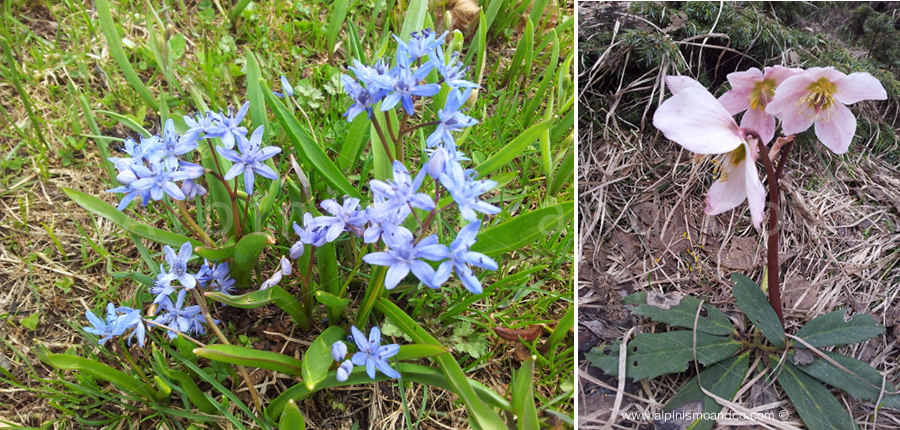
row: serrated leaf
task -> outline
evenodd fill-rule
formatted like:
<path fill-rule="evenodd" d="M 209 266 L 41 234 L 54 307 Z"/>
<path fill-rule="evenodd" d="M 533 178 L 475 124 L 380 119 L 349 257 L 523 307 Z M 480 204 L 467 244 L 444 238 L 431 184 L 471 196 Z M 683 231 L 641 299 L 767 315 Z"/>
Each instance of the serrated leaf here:
<path fill-rule="evenodd" d="M 844 310 L 837 310 L 818 317 L 807 323 L 797 332 L 796 336 L 801 338 L 816 348 L 836 345 L 855 344 L 876 337 L 885 331 L 884 327 L 876 323 L 873 317 L 865 314 L 856 314 L 848 321 L 844 321 Z M 798 343 L 797 347 L 804 347 Z"/>
<path fill-rule="evenodd" d="M 689 361 L 693 360 L 693 331 L 680 330 L 666 333 L 639 334 L 627 346 L 626 375 L 635 380 L 653 378 L 664 374 L 685 372 Z M 726 359 L 739 350 L 740 342 L 727 338 L 697 332 L 697 359 L 701 364 L 708 365 Z M 612 376 L 618 376 L 619 342 L 594 348 L 585 356 L 592 364 Z"/>
<path fill-rule="evenodd" d="M 813 430 L 858 429 L 853 419 L 829 391 L 825 386 L 799 370 L 788 362 L 784 362 L 784 367 L 778 377 L 778 381 L 784 389 L 808 429 Z M 778 362 L 778 357 L 770 355 L 771 362 Z"/>
<path fill-rule="evenodd" d="M 692 296 L 684 296 L 677 306 L 673 306 L 668 309 L 664 309 L 646 304 L 647 292 L 638 292 L 626 297 L 622 302 L 627 305 L 638 305 L 629 311 L 637 315 L 645 316 L 655 321 L 678 327 L 693 328 L 695 317 L 700 300 Z M 716 335 L 725 335 L 737 333 L 727 316 L 721 311 L 707 302 L 702 308 L 707 312 L 702 312 L 697 322 L 697 331 L 704 333 Z"/>
<path fill-rule="evenodd" d="M 763 334 L 775 347 L 780 348 L 784 347 L 785 342 L 784 329 L 775 311 L 770 305 L 766 296 L 757 284 L 742 274 L 732 273 L 731 278 L 735 283 L 732 290 L 738 307 Z"/>
<path fill-rule="evenodd" d="M 327 329 L 319 335 L 307 351 L 304 357 L 302 369 L 303 383 L 307 389 L 312 390 L 316 389 L 316 386 L 326 378 L 329 369 L 335 360 L 331 357 L 331 348 L 334 343 L 345 338 L 347 334 L 341 327 L 333 326 Z"/>
<path fill-rule="evenodd" d="M 548 237 L 553 231 L 563 228 L 573 219 L 574 207 L 574 202 L 566 202 L 518 215 L 504 223 L 487 229 L 479 233 L 477 242 L 471 247 L 472 251 L 483 253 L 492 257 L 516 250 L 537 240 L 542 237 Z"/>
<path fill-rule="evenodd" d="M 212 360 L 249 367 L 253 367 L 271 370 L 294 376 L 300 376 L 303 361 L 280 353 L 259 350 L 236 345 L 216 344 L 194 349 L 193 354 Z"/>
<path fill-rule="evenodd" d="M 844 391 L 855 399 L 865 402 L 874 402 L 878 400 L 882 383 L 882 375 L 875 369 L 866 363 L 847 356 L 831 352 L 822 351 L 829 357 L 858 376 L 863 378 L 875 387 L 868 384 L 855 376 L 840 369 L 822 358 L 817 356 L 810 364 L 803 366 L 796 366 L 799 370 L 819 380 Z M 885 394 L 882 399 L 883 405 L 893 409 L 900 410 L 900 394 L 889 395 Z M 896 391 L 896 386 L 885 380 L 884 391 Z M 788 355 L 788 360 L 793 361 L 793 352 Z"/>
<path fill-rule="evenodd" d="M 704 388 L 720 397 L 731 400 L 737 392 L 749 367 L 749 351 L 740 355 L 709 366 L 698 375 L 692 378 L 680 388 L 677 392 L 662 409 L 667 412 L 676 410 L 694 402 L 702 402 L 702 413 L 708 417 L 718 413 L 722 410 L 722 405 L 718 404 L 713 398 L 706 395 L 701 391 L 698 379 L 702 382 Z M 686 428 L 693 430 L 709 430 L 715 425 L 715 420 L 707 420 L 700 418 Z"/>

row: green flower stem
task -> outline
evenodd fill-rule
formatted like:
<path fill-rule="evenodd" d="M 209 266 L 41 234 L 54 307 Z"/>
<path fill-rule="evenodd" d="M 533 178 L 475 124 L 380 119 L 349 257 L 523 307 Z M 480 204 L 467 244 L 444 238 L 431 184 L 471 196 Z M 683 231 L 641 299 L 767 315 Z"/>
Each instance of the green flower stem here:
<path fill-rule="evenodd" d="M 178 200 L 176 203 L 181 213 L 183 221 L 197 234 L 200 239 L 204 242 L 206 246 L 211 248 L 215 246 L 211 238 L 199 226 L 190 215 L 187 207 L 183 200 Z"/>
<path fill-rule="evenodd" d="M 215 323 L 206 304 L 206 298 L 196 288 L 190 290 L 201 309 L 201 312 L 206 320 L 208 327 L 214 332 L 221 342 L 227 345 L 231 345 L 227 338 Z M 253 384 L 245 367 L 236 365 L 238 371 L 247 386 L 249 392 L 256 408 L 261 413 L 262 409 L 258 394 Z"/>
<path fill-rule="evenodd" d="M 376 303 L 384 293 L 385 289 L 384 280 L 387 271 L 387 267 L 383 266 L 377 266 L 373 270 L 369 286 L 366 291 L 357 316 L 356 326 L 365 326 L 369 316 Z"/>
<path fill-rule="evenodd" d="M 377 118 L 377 115 L 372 115 L 372 121 L 373 125 L 378 135 L 391 164 L 393 163 L 394 159 L 386 138 L 382 129 L 380 123 Z M 388 123 L 390 122 L 385 115 L 385 117 Z"/>
<path fill-rule="evenodd" d="M 235 186 L 233 189 L 224 178 L 224 173 L 215 150 L 210 139 L 206 139 L 209 148 L 219 174 L 213 174 L 213 176 L 220 180 L 224 185 L 232 203 L 232 210 L 236 225 L 235 226 L 236 241 L 241 239 L 243 231 L 236 200 L 237 198 L 237 181 L 235 178 Z M 249 201 L 249 195 L 248 197 L 248 203 Z"/>

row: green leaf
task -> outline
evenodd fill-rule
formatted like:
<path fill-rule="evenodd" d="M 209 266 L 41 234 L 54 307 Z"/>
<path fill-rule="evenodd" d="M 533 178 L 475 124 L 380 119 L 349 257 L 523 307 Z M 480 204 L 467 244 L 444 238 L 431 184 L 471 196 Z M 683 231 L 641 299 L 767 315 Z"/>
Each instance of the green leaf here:
<path fill-rule="evenodd" d="M 247 77 L 245 82 L 247 97 L 250 104 L 249 111 L 252 127 L 251 132 L 260 126 L 264 127 L 265 132 L 264 136 L 270 135 L 266 112 L 266 105 L 263 92 L 268 90 L 261 85 L 261 71 L 256 57 L 250 49 L 245 47 L 244 51 L 246 62 Z"/>
<path fill-rule="evenodd" d="M 48 354 L 40 358 L 46 363 L 58 369 L 80 371 L 88 373 L 95 377 L 111 382 L 130 394 L 137 395 L 151 401 L 157 397 L 158 393 L 153 389 L 151 385 L 136 379 L 130 375 L 106 365 L 95 361 L 71 355 L 63 354 Z"/>
<path fill-rule="evenodd" d="M 635 380 L 647 378 L 651 379 L 664 374 L 685 372 L 688 364 L 695 357 L 692 351 L 693 341 L 693 332 L 685 330 L 660 333 L 645 333 L 637 335 L 627 346 L 626 375 Z M 739 350 L 740 342 L 727 338 L 697 332 L 697 359 L 701 364 L 708 365 L 726 359 Z M 611 345 L 593 348 L 586 356 L 591 363 L 613 377 L 618 375 L 619 343 L 615 342 Z"/>
<path fill-rule="evenodd" d="M 334 360 L 331 356 L 331 348 L 334 343 L 345 338 L 347 334 L 345 330 L 337 326 L 331 326 L 319 335 L 307 351 L 304 357 L 302 369 L 303 384 L 308 390 L 312 391 L 316 389 L 317 385 L 325 379 Z"/>
<path fill-rule="evenodd" d="M 216 344 L 194 349 L 193 353 L 198 356 L 226 363 L 234 364 L 271 370 L 294 376 L 301 376 L 302 361 L 286 355 L 274 352 L 258 350 L 236 345 Z"/>
<path fill-rule="evenodd" d="M 260 254 L 268 244 L 274 244 L 275 240 L 269 234 L 262 232 L 248 234 L 240 239 L 235 248 L 233 263 L 230 267 L 231 271 L 231 275 L 236 282 L 235 286 L 240 289 L 249 287 L 249 278 L 253 269 L 257 266 Z"/>
<path fill-rule="evenodd" d="M 408 42 L 411 38 L 411 33 L 423 29 L 423 27 L 428 10 L 428 0 L 410 0 L 408 6 L 403 16 L 404 18 L 402 27 L 400 32 L 398 35 L 403 42 Z"/>
<path fill-rule="evenodd" d="M 466 406 L 474 427 L 479 427 L 483 429 L 505 429 L 505 425 L 497 413 L 490 409 L 476 393 L 468 381 L 462 369 L 451 354 L 442 354 L 433 358 L 440 366 L 450 385 L 447 389 L 457 394 Z M 429 334 L 408 315 L 393 303 L 381 297 L 375 303 L 375 308 L 386 315 L 400 328 L 417 343 L 441 345 L 434 337 Z"/>
<path fill-rule="evenodd" d="M 553 231 L 564 228 L 573 218 L 574 202 L 565 202 L 516 216 L 504 223 L 484 230 L 479 233 L 477 242 L 471 247 L 472 251 L 479 252 L 493 257 L 514 251 L 537 240 L 542 237 L 548 237 Z"/>
<path fill-rule="evenodd" d="M 331 8 L 332 12 L 326 32 L 326 47 L 328 47 L 328 54 L 329 62 L 331 62 L 336 46 L 335 42 L 340 31 L 341 27 L 345 20 L 349 7 L 349 0 L 335 0 Z"/>
<path fill-rule="evenodd" d="M 357 198 L 362 198 L 359 192 L 353 187 L 340 170 L 333 163 L 322 148 L 311 138 L 305 127 L 301 125 L 289 110 L 284 106 L 264 83 L 260 81 L 267 104 L 273 109 L 276 117 L 292 142 L 298 156 L 306 169 L 312 169 L 319 173 L 326 183 L 336 190 L 338 195 L 342 194 Z"/>
<path fill-rule="evenodd" d="M 293 399 L 290 399 L 285 406 L 279 421 L 279 430 L 304 430 L 306 427 L 305 419 L 303 415 L 296 404 Z"/>
<path fill-rule="evenodd" d="M 778 380 L 809 430 L 858 429 L 852 417 L 843 408 L 827 388 L 786 361 L 779 375 Z M 778 362 L 778 356 L 770 355 L 770 359 L 773 363 Z"/>
<path fill-rule="evenodd" d="M 877 336 L 884 332 L 885 328 L 877 323 L 872 316 L 864 314 L 854 314 L 848 321 L 844 321 L 845 310 L 837 310 L 818 317 L 807 323 L 797 332 L 796 336 L 801 338 L 814 347 L 819 348 L 829 346 L 859 343 Z M 799 343 L 797 347 L 805 347 Z"/>
<path fill-rule="evenodd" d="M 396 159 L 396 149 L 387 129 L 399 129 L 399 121 L 396 114 L 393 110 L 387 111 L 381 111 L 376 108 L 371 120 L 370 129 L 372 162 L 373 166 L 373 178 L 380 180 L 390 180 L 393 176 L 393 170 L 390 158 Z M 381 129 L 387 143 L 383 143 L 382 139 L 375 124 L 376 120 L 380 125 Z"/>
<path fill-rule="evenodd" d="M 844 391 L 854 398 L 862 402 L 874 402 L 878 400 L 882 383 L 882 375 L 868 364 L 854 358 L 831 352 L 822 351 L 829 357 L 858 376 L 864 379 L 867 383 L 853 375 L 842 370 L 820 357 L 816 357 L 811 364 L 796 367 L 801 371 L 819 380 Z M 900 411 L 900 395 L 896 394 L 891 395 L 885 394 L 882 399 L 883 405 Z M 885 380 L 884 391 L 896 391 L 896 386 Z M 794 351 L 788 354 L 788 360 L 793 363 Z"/>
<path fill-rule="evenodd" d="M 527 129 L 500 150 L 494 155 L 480 164 L 475 169 L 481 178 L 506 165 L 511 162 L 514 158 L 519 156 L 523 151 L 540 138 L 545 129 L 549 128 L 555 120 L 553 118 L 543 120 Z"/>
<path fill-rule="evenodd" d="M 700 300 L 692 296 L 686 296 L 682 297 L 679 304 L 665 309 L 647 304 L 647 292 L 638 292 L 624 298 L 622 302 L 626 305 L 638 305 L 629 309 L 631 313 L 647 317 L 654 321 L 678 327 L 693 329 L 695 317 Z M 738 334 L 726 315 L 714 306 L 706 302 L 697 321 L 697 332 L 718 335 Z"/>
<path fill-rule="evenodd" d="M 219 261 L 228 259 L 233 257 L 235 252 L 236 244 L 231 245 L 219 248 L 210 248 L 203 246 L 194 247 L 194 252 L 203 258 L 212 261 Z"/>
<path fill-rule="evenodd" d="M 709 366 L 698 375 L 692 378 L 680 388 L 678 392 L 669 400 L 662 409 L 667 412 L 689 409 L 695 404 L 702 401 L 702 412 L 704 416 L 709 417 L 720 412 L 724 406 L 717 403 L 712 397 L 706 396 L 700 388 L 700 380 L 705 389 L 722 398 L 731 400 L 737 392 L 749 367 L 749 351 L 740 355 Z M 711 419 L 705 419 L 701 418 L 692 423 L 687 429 L 696 430 L 710 430 L 714 425 L 716 421 Z"/>
<path fill-rule="evenodd" d="M 365 143 L 369 141 L 370 121 L 366 116 L 358 115 L 350 124 L 344 144 L 341 147 L 341 151 L 338 163 L 342 171 L 348 171 L 351 167 L 355 168 Z"/>
<path fill-rule="evenodd" d="M 783 327 L 775 311 L 770 305 L 766 296 L 757 284 L 742 274 L 734 273 L 730 277 L 734 283 L 733 292 L 737 305 L 751 321 L 775 347 L 780 348 L 784 347 L 785 339 Z"/>
<path fill-rule="evenodd" d="M 340 382 L 335 379 L 336 371 L 328 372 L 327 377 L 312 390 L 308 389 L 305 384 L 295 384 L 273 400 L 265 410 L 266 415 L 274 418 L 281 414 L 290 400 L 297 400 L 305 398 L 318 390 L 338 386 L 348 386 L 366 384 L 391 379 L 378 371 L 374 380 L 368 377 L 363 367 L 356 367 L 346 382 Z M 453 386 L 445 375 L 436 369 L 416 364 L 400 362 L 392 365 L 402 376 L 403 380 L 427 385 L 440 388 L 449 391 L 453 391 Z M 479 398 L 483 405 L 508 411 L 512 411 L 512 405 L 500 395 L 484 385 L 470 378 L 466 378 L 467 384 Z M 506 427 L 497 427 L 502 429 Z"/>
<path fill-rule="evenodd" d="M 308 332 L 311 327 L 311 323 L 304 310 L 302 303 L 295 297 L 286 291 L 281 287 L 277 285 L 262 291 L 256 291 L 243 295 L 237 296 L 233 296 L 216 292 L 207 292 L 203 295 L 212 299 L 228 305 L 244 309 L 253 309 L 273 303 L 291 316 L 304 332 Z"/>
<path fill-rule="evenodd" d="M 167 369 L 165 375 L 170 378 L 178 382 L 178 386 L 182 389 L 190 402 L 201 411 L 207 414 L 215 414 L 217 410 L 207 396 L 197 385 L 189 375 L 180 371 L 172 369 Z"/>
<path fill-rule="evenodd" d="M 574 179 L 574 159 L 575 151 L 570 150 L 557 168 L 556 172 L 552 179 L 548 192 L 550 196 L 556 196 L 561 190 L 564 185 Z"/>
<path fill-rule="evenodd" d="M 338 274 L 336 250 L 334 243 L 327 243 L 322 246 L 316 248 L 316 265 L 319 276 L 319 285 L 320 291 L 340 300 L 338 296 L 341 285 L 340 278 Z M 338 303 L 334 305 L 326 305 L 326 315 L 328 319 L 328 325 L 333 326 L 339 324 L 342 318 L 342 313 L 347 304 L 343 303 Z M 317 299 L 322 298 L 318 294 Z"/>
<path fill-rule="evenodd" d="M 122 72 L 126 80 L 131 86 L 141 97 L 150 109 L 154 111 L 159 111 L 159 106 L 157 101 L 150 92 L 148 88 L 143 82 L 134 70 L 129 62 L 127 55 L 122 47 L 121 41 L 110 11 L 108 0 L 98 0 L 93 2 L 98 14 L 102 31 L 107 41 L 109 52 L 116 62 L 119 68 Z"/>
<path fill-rule="evenodd" d="M 36 329 L 39 322 L 39 312 L 35 312 L 30 315 L 20 320 L 20 324 L 25 327 L 32 331 Z"/>
<path fill-rule="evenodd" d="M 189 240 L 195 248 L 203 244 L 199 241 L 174 233 L 158 229 L 134 220 L 107 203 L 93 196 L 69 188 L 59 187 L 65 194 L 76 203 L 85 209 L 93 213 L 109 220 L 126 231 L 161 244 L 179 247 Z"/>
<path fill-rule="evenodd" d="M 315 292 L 315 297 L 318 302 L 326 306 L 344 309 L 350 303 L 350 299 L 346 298 L 340 298 L 334 295 L 324 291 L 319 290 Z"/>
<path fill-rule="evenodd" d="M 435 356 L 451 352 L 450 349 L 440 345 L 428 344 L 406 344 L 400 345 L 400 349 L 395 359 L 399 361 L 410 360 L 416 360 Z"/>
<path fill-rule="evenodd" d="M 517 415 L 517 430 L 539 430 L 540 428 L 533 390 L 533 386 L 536 356 L 533 355 L 522 363 L 522 367 L 517 371 L 513 381 L 512 394 L 512 401 L 513 407 Z"/>

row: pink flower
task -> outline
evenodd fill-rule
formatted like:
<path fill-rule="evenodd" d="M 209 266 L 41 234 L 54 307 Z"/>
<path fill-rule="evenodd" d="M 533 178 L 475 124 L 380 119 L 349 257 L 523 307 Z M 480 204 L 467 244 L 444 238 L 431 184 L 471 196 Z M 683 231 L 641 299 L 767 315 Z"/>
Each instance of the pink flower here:
<path fill-rule="evenodd" d="M 779 87 L 774 99 L 769 103 L 766 112 L 774 115 L 782 120 L 782 128 L 785 135 L 795 134 L 807 130 L 814 122 L 816 135 L 823 144 L 837 154 L 844 154 L 848 149 L 856 130 L 856 119 L 845 105 L 864 100 L 884 100 L 888 97 L 881 83 L 868 73 L 855 73 L 847 75 L 836 70 L 832 67 L 807 69 L 803 74 L 788 78 Z"/>
<path fill-rule="evenodd" d="M 653 116 L 653 125 L 665 134 L 667 138 L 698 154 L 721 155 L 718 164 L 719 179 L 711 186 L 707 195 L 704 212 L 710 215 L 716 215 L 736 207 L 747 200 L 754 225 L 759 228 L 763 219 L 765 190 L 758 176 L 755 161 L 758 157 L 756 138 L 751 138 L 740 128 L 726 109 L 700 84 L 691 78 L 670 76 L 665 78 L 667 85 L 674 95 L 659 107 Z"/>
<path fill-rule="evenodd" d="M 766 113 L 766 107 L 776 94 L 776 88 L 785 80 L 795 75 L 803 73 L 803 69 L 775 66 L 773 67 L 765 67 L 763 72 L 756 68 L 751 68 L 747 71 L 731 73 L 726 77 L 733 88 L 721 96 L 719 101 L 731 115 L 746 111 L 741 120 L 741 128 L 757 131 L 765 144 L 774 138 L 776 123 L 775 116 Z"/>

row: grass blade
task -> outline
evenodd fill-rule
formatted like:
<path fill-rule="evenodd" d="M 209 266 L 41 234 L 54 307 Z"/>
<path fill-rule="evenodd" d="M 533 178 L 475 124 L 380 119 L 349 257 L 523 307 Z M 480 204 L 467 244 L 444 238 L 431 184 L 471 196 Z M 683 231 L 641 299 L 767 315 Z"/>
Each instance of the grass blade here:
<path fill-rule="evenodd" d="M 140 96 L 151 110 L 156 111 L 160 110 L 156 99 L 151 93 L 148 88 L 133 69 L 123 48 L 115 24 L 111 15 L 108 0 L 96 0 L 94 4 L 98 13 L 101 27 L 107 41 L 110 53 L 113 57 L 129 84 Z"/>

